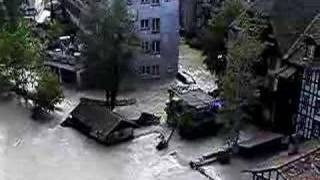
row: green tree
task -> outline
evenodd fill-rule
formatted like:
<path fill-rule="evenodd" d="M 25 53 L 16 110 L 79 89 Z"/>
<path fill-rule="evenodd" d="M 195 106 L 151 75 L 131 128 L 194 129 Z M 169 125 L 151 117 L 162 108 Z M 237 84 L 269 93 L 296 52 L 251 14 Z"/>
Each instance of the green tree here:
<path fill-rule="evenodd" d="M 264 48 L 263 44 L 258 40 L 254 37 L 250 36 L 244 33 L 238 37 L 235 41 L 230 43 L 230 47 L 228 49 L 228 61 L 227 66 L 226 73 L 224 77 L 224 94 L 227 101 L 231 104 L 236 104 L 240 101 L 250 98 L 255 90 L 254 83 L 255 76 L 253 68 L 253 63 L 258 59 L 262 52 Z"/>
<path fill-rule="evenodd" d="M 31 86 L 34 81 L 33 76 L 33 71 L 41 66 L 41 56 L 42 48 L 39 42 L 36 38 L 32 37 L 29 29 L 28 25 L 22 22 L 15 24 L 5 24 L 0 30 L 0 64 L 2 65 L 1 72 L 2 76 L 6 77 L 10 82 L 14 83 L 14 88 L 22 95 L 27 95 L 28 88 Z"/>
<path fill-rule="evenodd" d="M 97 3 L 91 5 L 92 12 L 90 16 L 86 16 L 85 23 L 90 33 L 87 33 L 83 38 L 87 45 L 87 53 L 88 61 L 87 59 L 89 82 L 93 83 L 94 86 L 105 90 L 106 101 L 107 105 L 113 109 L 115 105 L 115 102 L 119 87 L 119 84 L 127 69 L 128 61 L 132 55 L 132 45 L 135 39 L 133 31 L 133 23 L 132 18 L 128 12 L 126 1 L 122 0 L 112 1 L 113 2 L 105 1 L 101 4 Z"/>
<path fill-rule="evenodd" d="M 240 0 L 228 0 L 225 1 L 221 10 L 217 15 L 213 16 L 208 26 L 205 31 L 202 41 L 204 53 L 208 56 L 205 62 L 210 70 L 214 72 L 218 75 L 224 74 L 226 67 L 226 61 L 225 56 L 227 52 L 226 42 L 227 34 L 228 29 L 230 24 L 240 15 L 244 8 Z"/>
<path fill-rule="evenodd" d="M 21 16 L 20 11 L 20 7 L 22 3 L 22 0 L 3 0 L 2 8 L 0 8 L 0 15 L 2 15 L 0 18 L 0 22 L 2 17 L 2 21 L 8 21 L 12 23 L 16 23 L 19 19 Z"/>
<path fill-rule="evenodd" d="M 52 20 L 49 24 L 47 31 L 46 29 L 47 37 L 49 40 L 53 40 L 57 38 L 62 35 L 63 35 L 64 31 L 64 27 L 63 24 L 56 20 Z"/>
<path fill-rule="evenodd" d="M 42 71 L 44 72 L 38 73 L 38 79 L 37 84 L 35 88 L 35 93 L 33 94 L 33 98 L 34 102 L 36 105 L 36 109 L 41 109 L 51 111 L 55 110 L 54 109 L 56 104 L 61 102 L 63 98 L 63 93 L 59 83 L 56 76 L 52 73 L 45 69 L 45 70 Z"/>
<path fill-rule="evenodd" d="M 228 53 L 226 71 L 225 75 L 223 77 L 223 95 L 225 99 L 227 108 L 226 106 L 225 113 L 229 118 L 230 122 L 228 122 L 232 127 L 230 136 L 228 140 L 229 147 L 231 148 L 237 145 L 239 138 L 239 134 L 244 122 L 242 121 L 247 118 L 247 115 L 242 111 L 241 107 L 242 103 L 247 103 L 254 98 L 254 93 L 257 88 L 256 82 L 257 77 L 254 72 L 253 65 L 255 60 L 259 58 L 265 46 L 255 37 L 250 36 L 244 31 L 235 41 L 231 42 L 228 48 Z"/>
<path fill-rule="evenodd" d="M 43 54 L 44 50 L 40 42 L 37 38 L 33 37 L 29 25 L 19 19 L 17 22 L 13 22 L 8 21 L 0 26 L 0 77 L 1 85 L 7 86 L 2 90 L 10 90 L 21 96 L 27 100 L 30 99 L 34 101 L 37 105 L 42 107 L 42 109 L 53 110 L 52 106 L 56 103 L 58 103 L 62 96 L 62 91 L 59 91 L 60 85 L 54 81 L 54 77 L 49 74 L 44 68 L 43 61 Z M 50 83 L 50 87 L 47 83 Z"/>

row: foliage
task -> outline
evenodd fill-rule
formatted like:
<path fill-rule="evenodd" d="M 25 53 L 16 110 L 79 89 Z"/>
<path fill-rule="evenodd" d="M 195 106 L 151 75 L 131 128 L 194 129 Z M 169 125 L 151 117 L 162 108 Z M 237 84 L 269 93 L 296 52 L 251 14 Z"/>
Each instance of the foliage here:
<path fill-rule="evenodd" d="M 228 49 L 228 63 L 226 73 L 224 77 L 223 90 L 224 88 L 224 95 L 229 105 L 236 105 L 246 99 L 250 98 L 253 94 L 255 88 L 253 81 L 255 78 L 252 67 L 255 60 L 258 59 L 262 52 L 264 47 L 260 41 L 253 37 L 248 36 L 245 32 L 241 36 L 231 43 Z"/>
<path fill-rule="evenodd" d="M 53 40 L 58 37 L 62 35 L 63 35 L 64 31 L 64 27 L 63 24 L 62 24 L 58 21 L 56 20 L 54 20 L 50 22 L 47 30 L 46 31 L 47 35 L 49 40 Z"/>
<path fill-rule="evenodd" d="M 40 42 L 37 38 L 33 37 L 29 26 L 21 20 L 14 24 L 8 22 L 2 25 L 0 31 L 0 76 L 2 83 L 9 87 L 13 91 L 17 94 L 27 99 L 35 100 L 38 105 L 43 106 L 42 108 L 52 110 L 52 107 L 44 102 L 51 101 L 54 105 L 57 101 L 52 101 L 53 96 L 61 97 L 58 90 L 60 84 L 54 83 L 53 78 L 48 73 L 44 73 L 42 61 L 43 53 L 43 48 Z M 33 96 L 34 89 L 37 88 L 38 96 Z M 48 82 L 52 83 L 49 87 L 43 82 Z"/>
<path fill-rule="evenodd" d="M 33 99 L 36 106 L 50 111 L 54 110 L 54 108 L 55 104 L 59 103 L 62 101 L 63 95 L 62 88 L 61 88 L 56 76 L 52 73 L 47 70 L 45 70 L 39 74 L 39 78 L 37 82 L 37 84 L 35 88 L 35 92 L 33 95 Z"/>
<path fill-rule="evenodd" d="M 257 75 L 253 68 L 255 63 L 259 59 L 261 59 L 261 56 L 265 48 L 263 42 L 262 35 L 267 26 L 263 18 L 259 16 L 259 14 L 253 16 L 248 13 L 244 13 L 236 22 L 241 31 L 236 39 L 229 42 L 227 49 L 227 64 L 226 73 L 223 78 L 224 82 L 223 84 L 224 94 L 225 97 L 230 106 L 234 105 L 238 107 L 239 103 L 245 100 L 251 99 L 256 89 L 256 85 Z"/>
<path fill-rule="evenodd" d="M 12 23 L 16 23 L 19 19 L 21 14 L 20 13 L 19 9 L 22 2 L 22 0 L 3 0 L 3 6 L 2 8 L 0 3 L 0 24 L 5 23 L 3 22 L 8 21 Z"/>
<path fill-rule="evenodd" d="M 99 88 L 103 88 L 106 92 L 107 102 L 110 93 L 114 100 L 117 93 L 120 80 L 122 79 L 127 67 L 128 61 L 132 55 L 132 43 L 135 39 L 134 34 L 132 31 L 133 27 L 132 19 L 127 9 L 126 1 L 122 0 L 118 0 L 112 2 L 106 1 L 104 5 L 97 5 L 96 3 L 91 7 L 92 11 L 91 16 L 87 16 L 85 22 L 86 26 L 84 27 L 89 28 L 90 33 L 84 34 L 83 40 L 87 45 L 87 53 L 88 61 L 87 59 L 89 82 L 95 83 L 91 85 Z"/>
<path fill-rule="evenodd" d="M 16 25 L 4 25 L 0 31 L 0 63 L 3 67 L 0 73 L 8 78 L 12 82 L 14 82 L 15 86 L 23 92 L 27 92 L 28 87 L 32 81 L 31 78 L 30 73 L 40 65 L 41 50 L 42 48 L 38 40 L 32 37 L 27 24 L 21 22 Z"/>
<path fill-rule="evenodd" d="M 240 15 L 244 8 L 240 0 L 227 0 L 224 4 L 221 10 L 217 15 L 213 17 L 209 24 L 209 26 L 206 30 L 202 41 L 204 52 L 207 56 L 207 58 L 205 61 L 209 69 L 219 75 L 224 73 L 226 66 L 226 62 L 224 56 L 227 50 L 225 42 L 225 38 L 227 37 L 227 33 L 229 25 L 233 22 L 234 19 Z"/>
<path fill-rule="evenodd" d="M 192 126 L 192 114 L 190 113 L 184 113 L 178 120 L 178 126 L 184 128 L 190 128 L 188 127 Z"/>

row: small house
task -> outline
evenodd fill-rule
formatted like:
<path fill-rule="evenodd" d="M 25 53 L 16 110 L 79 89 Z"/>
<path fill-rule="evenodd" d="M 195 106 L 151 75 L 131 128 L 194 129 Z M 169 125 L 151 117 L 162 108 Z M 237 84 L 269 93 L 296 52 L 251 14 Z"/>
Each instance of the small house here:
<path fill-rule="evenodd" d="M 134 137 L 133 134 L 134 128 L 137 127 L 135 123 L 125 119 L 125 118 L 118 114 L 108 109 L 104 106 L 93 101 L 86 101 L 82 100 L 80 104 L 71 112 L 70 117 L 61 125 L 72 127 L 76 129 L 99 142 L 103 143 L 108 145 L 117 143 L 132 139 Z"/>

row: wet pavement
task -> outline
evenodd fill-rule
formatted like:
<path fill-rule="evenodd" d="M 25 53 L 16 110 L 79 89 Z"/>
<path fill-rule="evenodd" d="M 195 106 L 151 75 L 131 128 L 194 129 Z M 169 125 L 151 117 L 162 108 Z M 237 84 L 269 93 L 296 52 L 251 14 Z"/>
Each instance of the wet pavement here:
<path fill-rule="evenodd" d="M 168 149 L 160 152 L 155 149 L 157 135 L 153 134 L 141 137 L 129 142 L 110 147 L 105 147 L 86 137 L 74 130 L 67 128 L 63 128 L 59 125 L 79 101 L 80 96 L 103 97 L 103 92 L 80 92 L 73 90 L 65 90 L 66 100 L 60 105 L 63 111 L 55 111 L 50 119 L 42 121 L 34 121 L 30 119 L 30 111 L 16 99 L 8 100 L 0 99 L 0 180 L 69 180 L 73 179 L 82 180 L 166 180 L 170 179 L 177 180 L 203 180 L 208 179 L 196 171 L 191 170 L 188 164 L 190 160 L 210 151 L 215 147 L 223 145 L 223 138 L 213 137 L 192 141 L 182 140 L 176 133 L 172 139 Z M 131 106 L 116 109 L 129 118 L 135 118 L 143 111 L 155 113 L 165 119 L 164 109 L 167 98 L 167 89 L 171 81 L 166 81 L 150 84 L 145 84 L 138 90 L 120 95 L 122 96 L 137 98 L 138 103 Z M 248 178 L 239 172 L 257 162 L 235 158 L 230 165 L 222 165 L 216 164 L 205 167 L 214 179 L 221 180 L 238 180 Z M 210 89 L 215 87 L 213 76 L 209 76 L 200 62 L 188 60 L 189 55 L 182 53 L 180 57 L 183 67 L 196 74 L 196 79 L 205 88 Z M 190 49 L 182 52 L 195 54 Z M 167 132 L 169 128 L 160 128 Z M 141 129 L 145 131 L 150 129 Z"/>

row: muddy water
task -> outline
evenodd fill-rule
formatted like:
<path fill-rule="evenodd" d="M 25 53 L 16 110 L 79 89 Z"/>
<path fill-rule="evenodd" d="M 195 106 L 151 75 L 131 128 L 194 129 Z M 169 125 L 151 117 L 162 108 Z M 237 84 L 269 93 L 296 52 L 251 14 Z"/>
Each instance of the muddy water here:
<path fill-rule="evenodd" d="M 185 44 L 181 44 L 179 50 L 180 56 L 179 54 L 180 65 L 182 68 L 187 70 L 194 78 L 198 85 L 202 89 L 207 92 L 211 91 L 217 88 L 216 81 L 216 77 L 209 72 L 206 67 L 203 63 L 203 61 L 205 58 L 202 54 L 202 52 L 198 50 L 190 48 L 189 46 Z"/>
<path fill-rule="evenodd" d="M 169 150 L 165 152 L 158 152 L 155 148 L 155 141 L 156 135 L 150 135 L 142 137 L 131 142 L 122 144 L 112 147 L 104 147 L 70 129 L 62 128 L 58 125 L 61 120 L 62 114 L 56 114 L 54 118 L 45 122 L 36 122 L 29 119 L 29 112 L 14 101 L 0 103 L 0 180 L 65 180 L 69 179 L 86 180 L 130 180 L 135 179 L 140 180 L 165 179 L 182 179 L 186 180 L 205 179 L 196 172 L 192 171 L 188 168 L 187 161 L 177 155 Z"/>
<path fill-rule="evenodd" d="M 213 137 L 192 142 L 183 140 L 177 135 L 173 136 L 169 149 L 159 152 L 155 149 L 156 135 L 150 135 L 138 138 L 130 142 L 111 147 L 105 147 L 100 145 L 71 129 L 59 127 L 60 123 L 78 102 L 80 97 L 84 95 L 92 97 L 104 97 L 102 92 L 81 92 L 65 90 L 66 99 L 59 107 L 63 110 L 54 113 L 51 119 L 39 122 L 31 120 L 29 111 L 15 100 L 0 100 L 0 180 L 119 180 L 206 180 L 204 176 L 197 172 L 190 169 L 188 164 L 190 160 L 196 158 L 201 154 L 209 152 L 215 147 L 219 146 L 224 143 L 221 138 Z M 164 109 L 167 98 L 167 88 L 171 82 L 167 81 L 141 85 L 140 90 L 120 95 L 123 96 L 137 98 L 138 103 L 132 106 L 119 108 L 116 110 L 129 118 L 136 118 L 141 111 L 155 113 L 165 119 Z M 210 90 L 215 87 L 214 82 L 215 78 L 208 73 L 202 65 L 201 54 L 185 46 L 181 46 L 181 65 L 192 73 L 200 86 L 206 90 Z M 212 176 L 218 180 L 247 179 L 239 172 L 255 163 L 236 159 L 230 166 L 213 165 L 206 167 Z"/>

